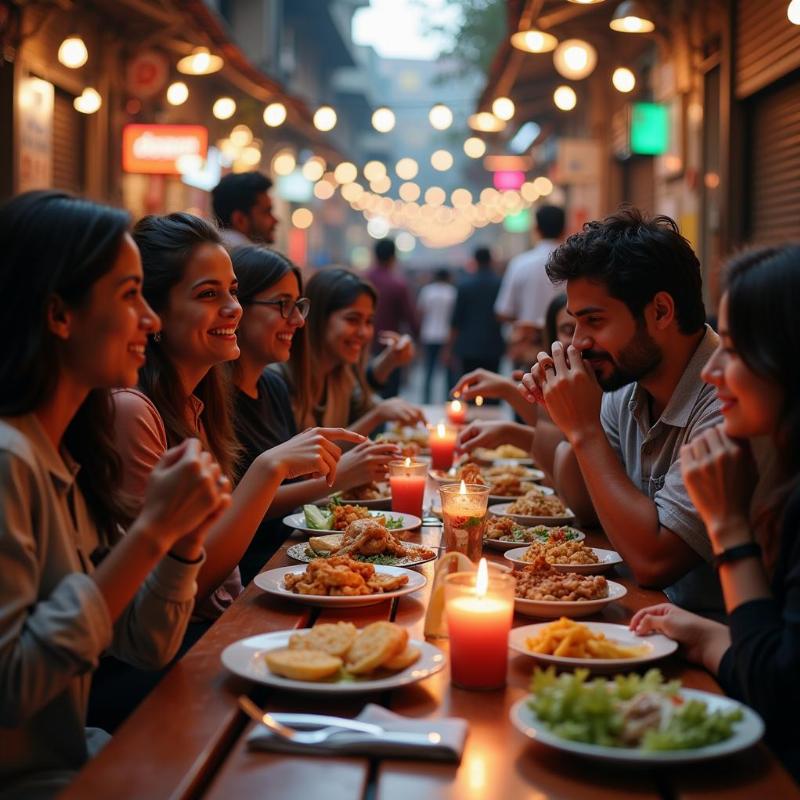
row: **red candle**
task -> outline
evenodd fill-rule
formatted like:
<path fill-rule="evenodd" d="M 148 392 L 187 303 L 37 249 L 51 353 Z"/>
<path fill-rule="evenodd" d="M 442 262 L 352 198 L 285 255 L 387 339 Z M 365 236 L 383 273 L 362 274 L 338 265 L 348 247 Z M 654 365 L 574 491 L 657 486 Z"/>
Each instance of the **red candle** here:
<path fill-rule="evenodd" d="M 416 515 L 421 519 L 426 480 L 427 464 L 420 462 L 412 462 L 409 457 L 402 461 L 389 461 L 389 477 L 392 499 L 391 503 L 392 511 Z"/>
<path fill-rule="evenodd" d="M 432 469 L 447 470 L 452 466 L 457 436 L 456 431 L 448 427 L 443 423 L 440 423 L 430 432 L 429 443 L 431 451 L 432 465 Z"/>
<path fill-rule="evenodd" d="M 502 687 L 506 679 L 508 652 L 508 637 L 512 622 L 514 603 L 514 578 L 507 574 L 493 574 L 489 577 L 485 559 L 481 559 L 477 574 L 470 572 L 456 573 L 446 577 L 446 612 L 450 643 L 451 682 L 465 689 L 490 689 Z"/>
<path fill-rule="evenodd" d="M 454 425 L 463 425 L 466 420 L 466 407 L 460 400 L 456 399 L 448 404 L 446 409 L 448 420 Z"/>

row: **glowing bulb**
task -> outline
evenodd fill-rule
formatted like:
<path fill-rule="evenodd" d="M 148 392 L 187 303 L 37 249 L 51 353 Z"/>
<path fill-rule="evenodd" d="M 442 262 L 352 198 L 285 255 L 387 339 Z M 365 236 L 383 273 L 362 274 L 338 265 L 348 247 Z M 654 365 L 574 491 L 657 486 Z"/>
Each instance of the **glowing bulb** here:
<path fill-rule="evenodd" d="M 477 407 L 481 407 L 484 403 L 484 399 L 481 395 L 477 395 L 475 398 L 475 404 Z"/>
<path fill-rule="evenodd" d="M 240 157 L 242 163 L 248 166 L 254 167 L 260 163 L 261 159 L 261 152 L 259 148 L 251 145 L 243 148 Z"/>
<path fill-rule="evenodd" d="M 466 155 L 471 158 L 476 159 L 482 157 L 486 151 L 486 145 L 484 141 L 477 137 L 469 137 L 464 143 L 463 148 Z"/>
<path fill-rule="evenodd" d="M 369 181 L 374 181 L 386 176 L 386 168 L 383 163 L 374 160 L 366 163 L 362 170 L 365 178 Z"/>
<path fill-rule="evenodd" d="M 397 235 L 395 242 L 397 248 L 400 252 L 407 253 L 413 251 L 416 245 L 416 239 L 410 233 L 403 231 Z"/>
<path fill-rule="evenodd" d="M 102 104 L 102 97 L 93 87 L 87 87 L 83 89 L 82 94 L 74 99 L 73 104 L 74 108 L 81 113 L 88 114 L 92 114 L 99 110 Z"/>
<path fill-rule="evenodd" d="M 597 53 L 594 47 L 587 42 L 577 39 L 571 39 L 561 43 L 554 53 L 553 60 L 555 68 L 563 77 L 573 80 L 578 80 L 588 77 L 595 68 L 597 61 Z"/>
<path fill-rule="evenodd" d="M 405 182 L 399 187 L 398 194 L 402 200 L 409 203 L 414 202 L 419 199 L 421 192 L 420 188 L 416 183 L 410 182 Z"/>
<path fill-rule="evenodd" d="M 394 114 L 388 107 L 380 107 L 373 112 L 372 117 L 372 125 L 379 133 L 386 133 L 392 130 L 395 126 L 396 119 Z"/>
<path fill-rule="evenodd" d="M 570 86 L 563 85 L 556 88 L 553 95 L 553 99 L 555 104 L 560 110 L 567 111 L 574 109 L 577 103 L 577 97 L 575 92 Z"/>
<path fill-rule="evenodd" d="M 220 97 L 213 103 L 212 112 L 215 118 L 222 120 L 226 120 L 232 117 L 236 110 L 236 103 L 234 99 L 229 97 Z"/>
<path fill-rule="evenodd" d="M 340 184 L 346 184 L 355 181 L 358 174 L 356 166 L 350 162 L 342 162 L 335 168 L 334 173 L 335 180 Z"/>
<path fill-rule="evenodd" d="M 178 81 L 173 83 L 167 88 L 166 97 L 168 103 L 174 106 L 182 105 L 188 99 L 189 93 L 187 85 L 184 82 Z"/>
<path fill-rule="evenodd" d="M 791 0 L 787 9 L 787 16 L 789 21 L 793 24 L 800 25 L 800 0 Z"/>
<path fill-rule="evenodd" d="M 558 39 L 551 34 L 533 29 L 528 30 L 519 31 L 511 36 L 511 43 L 513 47 L 526 52 L 535 53 L 545 53 L 554 50 L 558 44 Z"/>
<path fill-rule="evenodd" d="M 263 115 L 263 119 L 266 125 L 270 127 L 278 127 L 287 119 L 287 111 L 285 105 L 280 102 L 272 102 L 266 106 Z"/>
<path fill-rule="evenodd" d="M 497 97 L 492 104 L 492 113 L 498 118 L 504 121 L 508 121 L 513 118 L 515 111 L 515 105 L 511 99 L 506 97 Z"/>
<path fill-rule="evenodd" d="M 335 186 L 326 180 L 320 180 L 314 187 L 314 194 L 317 199 L 324 200 L 330 199 L 335 194 Z"/>
<path fill-rule="evenodd" d="M 384 175 L 370 182 L 370 187 L 372 191 L 378 194 L 383 194 L 391 189 L 391 179 L 386 175 Z"/>
<path fill-rule="evenodd" d="M 456 399 L 451 402 L 450 407 L 451 411 L 457 413 L 461 411 L 462 406 L 460 400 Z"/>
<path fill-rule="evenodd" d="M 406 157 L 400 159 L 395 166 L 395 172 L 401 179 L 406 181 L 411 180 L 418 174 L 419 169 L 418 164 L 413 158 Z"/>
<path fill-rule="evenodd" d="M 307 160 L 302 169 L 303 176 L 308 180 L 314 182 L 319 180 L 323 175 L 325 171 L 325 162 L 321 157 L 313 156 Z"/>
<path fill-rule="evenodd" d="M 318 130 L 325 132 L 332 130 L 335 126 L 337 122 L 337 115 L 334 109 L 326 104 L 318 108 L 313 117 L 313 123 Z"/>
<path fill-rule="evenodd" d="M 623 67 L 619 67 L 613 72 L 612 79 L 612 84 L 620 93 L 629 93 L 635 88 L 636 80 L 634 73 L 630 69 Z"/>
<path fill-rule="evenodd" d="M 207 48 L 203 47 L 198 47 L 193 50 L 192 54 L 186 56 L 178 61 L 177 66 L 178 71 L 184 74 L 197 75 L 211 74 L 220 70 L 224 64 L 223 59 L 216 55 L 211 54 Z"/>
<path fill-rule="evenodd" d="M 453 166 L 453 156 L 446 150 L 441 149 L 434 152 L 431 156 L 430 162 L 434 169 L 438 171 L 447 171 Z"/>
<path fill-rule="evenodd" d="M 306 229 L 310 227 L 314 219 L 313 213 L 310 209 L 304 208 L 298 208 L 291 214 L 291 221 L 294 227 L 301 229 Z"/>
<path fill-rule="evenodd" d="M 79 36 L 71 36 L 64 39 L 58 49 L 58 61 L 70 69 L 76 69 L 81 67 L 88 61 L 88 51 L 84 42 Z"/>
<path fill-rule="evenodd" d="M 475 593 L 478 598 L 482 598 L 486 596 L 488 589 L 488 568 L 486 558 L 481 558 L 478 567 L 476 579 Z"/>
<path fill-rule="evenodd" d="M 271 167 L 273 172 L 278 175 L 285 176 L 289 175 L 296 169 L 296 159 L 294 154 L 289 150 L 281 150 L 273 157 Z"/>
<path fill-rule="evenodd" d="M 540 176 L 535 179 L 532 184 L 533 189 L 541 196 L 547 196 L 553 192 L 553 184 L 551 180 L 544 176 Z"/>
<path fill-rule="evenodd" d="M 431 186 L 425 193 L 425 202 L 432 206 L 440 206 L 445 202 L 446 194 L 442 188 L 437 186 Z"/>
<path fill-rule="evenodd" d="M 429 120 L 432 127 L 437 130 L 445 130 L 451 126 L 453 121 L 453 113 L 446 105 L 439 103 L 433 106 L 429 112 Z"/>
<path fill-rule="evenodd" d="M 468 119 L 468 126 L 474 130 L 485 132 L 498 132 L 503 130 L 506 126 L 505 121 L 499 119 L 489 112 L 481 112 L 471 115 Z"/>
<path fill-rule="evenodd" d="M 241 124 L 235 126 L 231 132 L 229 138 L 231 142 L 235 147 L 242 148 L 247 146 L 253 141 L 253 135 L 251 130 L 247 125 Z"/>

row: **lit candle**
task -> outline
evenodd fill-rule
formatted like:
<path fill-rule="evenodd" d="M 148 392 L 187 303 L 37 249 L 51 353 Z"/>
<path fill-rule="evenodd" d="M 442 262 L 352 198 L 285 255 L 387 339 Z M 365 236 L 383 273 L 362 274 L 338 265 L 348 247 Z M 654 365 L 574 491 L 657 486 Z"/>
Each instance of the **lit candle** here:
<path fill-rule="evenodd" d="M 455 399 L 446 406 L 448 420 L 454 425 L 463 425 L 466 420 L 466 407 L 459 399 Z"/>
<path fill-rule="evenodd" d="M 450 575 L 445 579 L 446 615 L 450 641 L 451 683 L 466 689 L 495 689 L 505 685 L 508 654 L 508 637 L 512 621 L 514 605 L 514 579 L 511 575 L 494 572 L 489 575 L 485 558 L 481 560 L 477 572 L 463 572 Z"/>
<path fill-rule="evenodd" d="M 391 490 L 391 505 L 392 511 L 422 516 L 422 510 L 426 480 L 427 465 L 422 462 L 414 462 L 409 457 L 404 460 L 389 461 L 389 479 Z"/>
<path fill-rule="evenodd" d="M 439 488 L 442 501 L 443 536 L 446 552 L 462 552 L 472 561 L 477 563 L 481 556 L 490 487 L 478 484 L 466 484 L 463 480 L 458 484 L 446 484 Z"/>
<path fill-rule="evenodd" d="M 430 433 L 429 440 L 433 469 L 448 470 L 452 465 L 457 436 L 455 429 L 447 426 L 443 423 L 439 423 Z"/>

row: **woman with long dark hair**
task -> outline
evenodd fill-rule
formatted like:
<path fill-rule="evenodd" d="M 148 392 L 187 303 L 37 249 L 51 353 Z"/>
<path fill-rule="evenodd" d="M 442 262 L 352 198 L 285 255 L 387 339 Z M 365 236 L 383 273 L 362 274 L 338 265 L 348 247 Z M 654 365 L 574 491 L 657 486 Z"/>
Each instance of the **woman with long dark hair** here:
<path fill-rule="evenodd" d="M 377 296 L 374 287 L 351 271 L 338 268 L 329 268 L 318 271 L 307 284 L 306 294 L 310 302 L 310 311 L 306 325 L 307 345 L 314 358 L 313 369 L 309 369 L 301 351 L 293 352 L 287 369 L 283 373 L 290 388 L 293 408 L 298 427 L 313 425 L 341 426 L 368 435 L 383 423 L 391 421 L 411 425 L 425 421 L 421 410 L 398 397 L 377 402 L 367 380 L 368 351 L 374 335 L 374 319 Z"/>
<path fill-rule="evenodd" d="M 236 389 L 234 422 L 242 452 L 238 470 L 243 473 L 261 452 L 294 436 L 297 430 L 285 381 L 277 372 L 265 367 L 287 362 L 292 354 L 300 368 L 297 374 L 308 377 L 307 346 L 304 328 L 310 305 L 309 299 L 302 296 L 302 279 L 299 269 L 281 254 L 264 247 L 248 246 L 236 249 L 232 254 L 233 268 L 238 281 L 238 298 L 244 312 L 238 330 L 239 358 L 231 364 Z M 261 526 L 239 566 L 245 583 L 258 571 L 289 533 L 275 519 L 297 507 L 325 496 L 332 490 L 340 491 L 385 478 L 387 462 L 399 455 L 396 445 L 365 440 L 342 455 L 333 484 L 319 478 L 284 483 L 278 490 L 268 512 L 270 519 Z"/>
<path fill-rule="evenodd" d="M 692 440 L 681 451 L 682 474 L 691 499 L 704 521 L 713 546 L 730 626 L 710 621 L 667 603 L 641 610 L 630 622 L 636 633 L 662 632 L 682 643 L 686 656 L 716 674 L 723 688 L 757 710 L 765 718 L 768 742 L 796 778 L 800 781 L 800 739 L 796 734 L 797 709 L 800 705 L 800 433 L 800 331 L 796 324 L 796 300 L 800 293 L 800 245 L 754 250 L 734 259 L 728 268 L 727 286 L 719 307 L 720 345 L 704 369 L 703 378 L 716 387 L 725 421 Z M 781 470 L 766 524 L 754 535 L 749 519 L 750 503 L 756 482 L 749 440 L 765 436 L 771 437 Z"/>
<path fill-rule="evenodd" d="M 141 296 L 142 271 L 138 251 L 128 232 L 126 213 L 56 192 L 30 192 L 12 200 L 0 210 L 0 332 L 6 345 L 0 365 L 0 662 L 0 784 L 9 797 L 47 797 L 61 789 L 103 739 L 101 732 L 84 730 L 87 698 L 92 671 L 106 649 L 143 668 L 158 668 L 170 660 L 178 648 L 192 608 L 199 563 L 186 565 L 179 554 L 186 547 L 201 551 L 206 527 L 227 503 L 227 480 L 195 439 L 165 453 L 152 471 L 138 515 L 132 514 L 120 487 L 120 464 L 112 443 L 110 387 L 135 384 L 144 356 L 146 338 L 159 329 L 159 319 Z M 120 526 L 129 521 L 126 537 L 118 537 Z"/>

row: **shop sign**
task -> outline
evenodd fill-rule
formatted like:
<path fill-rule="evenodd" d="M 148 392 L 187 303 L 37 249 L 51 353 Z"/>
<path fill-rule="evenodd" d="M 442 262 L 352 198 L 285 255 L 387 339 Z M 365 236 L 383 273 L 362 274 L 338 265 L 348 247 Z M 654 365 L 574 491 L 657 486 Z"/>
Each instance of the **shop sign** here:
<path fill-rule="evenodd" d="M 176 162 L 184 155 L 206 159 L 208 147 L 208 131 L 206 127 L 198 125 L 129 124 L 124 127 L 122 160 L 124 172 L 175 175 L 181 174 Z"/>
<path fill-rule="evenodd" d="M 630 129 L 630 150 L 633 154 L 646 155 L 663 155 L 669 150 L 669 121 L 668 110 L 665 104 L 647 102 L 632 103 Z"/>
<path fill-rule="evenodd" d="M 54 85 L 46 81 L 35 77 L 23 77 L 20 82 L 17 96 L 18 126 L 18 174 L 17 191 L 22 192 L 34 189 L 49 188 L 52 184 L 52 154 L 54 99 Z"/>
<path fill-rule="evenodd" d="M 129 94 L 141 100 L 150 98 L 157 94 L 165 87 L 170 75 L 170 62 L 163 53 L 153 50 L 148 50 L 137 54 L 128 62 L 126 70 L 126 88 Z"/>

